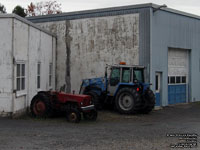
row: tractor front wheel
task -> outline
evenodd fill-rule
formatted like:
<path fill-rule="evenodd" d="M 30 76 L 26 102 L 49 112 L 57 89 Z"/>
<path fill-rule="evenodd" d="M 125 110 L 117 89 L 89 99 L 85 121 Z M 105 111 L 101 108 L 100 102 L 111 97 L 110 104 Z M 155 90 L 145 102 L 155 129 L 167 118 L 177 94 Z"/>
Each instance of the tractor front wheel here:
<path fill-rule="evenodd" d="M 137 107 L 141 105 L 140 103 L 141 103 L 139 94 L 137 92 L 134 88 L 123 88 L 119 90 L 116 96 L 115 100 L 115 104 L 116 108 L 120 113 L 125 114 L 132 114 L 137 112 Z"/>
<path fill-rule="evenodd" d="M 79 109 L 73 108 L 72 108 L 68 111 L 67 112 L 67 117 L 66 115 L 67 121 L 68 121 L 72 123 L 79 123 L 81 119 L 81 113 L 77 110 Z"/>
<path fill-rule="evenodd" d="M 96 121 L 97 117 L 98 114 L 96 110 L 90 110 L 92 111 L 83 113 L 83 116 L 85 120 L 87 120 Z"/>

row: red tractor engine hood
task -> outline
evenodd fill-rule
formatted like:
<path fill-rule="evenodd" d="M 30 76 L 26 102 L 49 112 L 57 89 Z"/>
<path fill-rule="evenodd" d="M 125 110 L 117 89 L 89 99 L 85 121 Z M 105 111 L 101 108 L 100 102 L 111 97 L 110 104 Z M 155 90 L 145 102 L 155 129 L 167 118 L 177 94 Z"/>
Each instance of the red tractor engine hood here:
<path fill-rule="evenodd" d="M 73 102 L 75 102 L 79 104 L 79 106 L 86 106 L 91 105 L 91 96 L 87 95 L 72 94 L 68 93 L 60 92 L 52 92 L 57 95 L 57 98 L 60 103 Z"/>

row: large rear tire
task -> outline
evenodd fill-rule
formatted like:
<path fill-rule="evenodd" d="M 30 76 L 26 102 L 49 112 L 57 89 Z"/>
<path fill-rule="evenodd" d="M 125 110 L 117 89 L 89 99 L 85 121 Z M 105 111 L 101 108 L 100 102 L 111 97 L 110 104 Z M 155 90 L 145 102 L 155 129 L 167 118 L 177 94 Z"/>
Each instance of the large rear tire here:
<path fill-rule="evenodd" d="M 50 102 L 48 98 L 45 94 L 38 94 L 35 96 L 34 97 L 31 102 L 31 108 L 30 106 L 31 113 L 33 117 L 48 117 L 52 116 L 53 113 L 52 110 Z"/>
<path fill-rule="evenodd" d="M 155 105 L 155 96 L 152 90 L 149 89 L 145 91 L 143 98 L 143 104 L 142 109 L 138 112 L 146 114 L 150 113 L 153 109 Z"/>
<path fill-rule="evenodd" d="M 136 113 L 138 108 L 141 104 L 141 102 L 139 94 L 134 88 L 123 88 L 119 90 L 116 96 L 115 101 L 115 106 L 118 111 L 123 114 L 131 114 Z"/>

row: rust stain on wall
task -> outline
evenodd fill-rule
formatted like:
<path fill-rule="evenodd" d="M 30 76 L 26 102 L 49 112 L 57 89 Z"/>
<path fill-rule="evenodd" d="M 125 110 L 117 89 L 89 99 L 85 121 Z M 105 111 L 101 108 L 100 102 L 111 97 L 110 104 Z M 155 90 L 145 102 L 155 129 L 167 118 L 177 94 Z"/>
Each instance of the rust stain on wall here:
<path fill-rule="evenodd" d="M 71 47 L 70 47 L 72 39 L 70 35 L 69 34 L 70 29 L 71 25 L 70 26 L 70 21 L 66 21 L 66 29 L 65 36 L 66 52 L 67 57 L 66 62 L 66 80 L 65 78 L 66 84 L 66 92 L 71 92 L 71 84 L 70 79 L 71 81 L 70 71 L 71 55 Z"/>

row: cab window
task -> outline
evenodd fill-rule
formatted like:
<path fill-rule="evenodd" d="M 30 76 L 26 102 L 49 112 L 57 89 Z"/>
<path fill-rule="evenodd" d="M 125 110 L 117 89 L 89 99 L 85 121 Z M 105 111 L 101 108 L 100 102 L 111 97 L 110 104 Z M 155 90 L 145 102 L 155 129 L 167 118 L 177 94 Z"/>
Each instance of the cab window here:
<path fill-rule="evenodd" d="M 111 72 L 110 81 L 110 85 L 113 86 L 117 85 L 120 81 L 120 68 L 113 68 Z"/>
<path fill-rule="evenodd" d="M 134 69 L 133 74 L 133 79 L 139 81 L 137 82 L 142 82 L 143 83 L 144 82 L 143 71 L 144 70 L 138 69 Z"/>
<path fill-rule="evenodd" d="M 122 71 L 122 83 L 129 83 L 130 81 L 130 73 L 131 73 L 129 68 L 123 68 Z"/>

